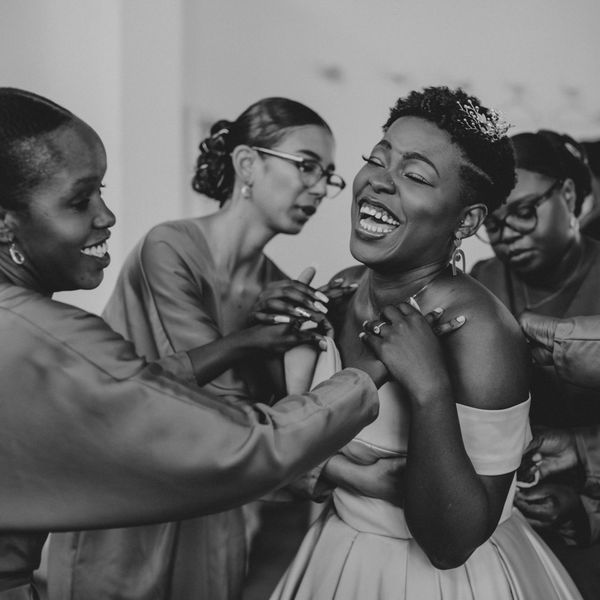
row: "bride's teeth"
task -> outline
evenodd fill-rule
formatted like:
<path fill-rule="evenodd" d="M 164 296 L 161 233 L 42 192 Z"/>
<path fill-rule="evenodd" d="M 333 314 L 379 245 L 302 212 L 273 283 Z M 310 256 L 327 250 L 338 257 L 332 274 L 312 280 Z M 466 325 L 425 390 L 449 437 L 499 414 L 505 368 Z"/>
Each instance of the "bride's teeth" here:
<path fill-rule="evenodd" d="M 383 208 L 370 205 L 364 201 L 359 208 L 360 219 L 359 224 L 362 229 L 371 233 L 382 234 L 386 234 L 391 232 L 400 225 L 400 222 Z"/>
<path fill-rule="evenodd" d="M 396 219 L 388 212 L 381 208 L 376 208 L 367 204 L 368 203 L 363 203 L 360 207 L 359 211 L 361 217 L 371 217 L 380 223 L 384 223 L 394 227 L 400 226 L 400 222 Z M 385 227 L 384 232 L 388 231 Z"/>
<path fill-rule="evenodd" d="M 392 232 L 395 228 L 395 226 L 387 225 L 378 225 L 374 223 L 370 220 L 366 218 L 359 220 L 360 227 L 366 231 L 374 233 L 386 234 Z"/>
<path fill-rule="evenodd" d="M 81 253 L 98 258 L 102 258 L 108 251 L 108 247 L 106 242 L 101 242 L 103 243 L 81 249 Z"/>

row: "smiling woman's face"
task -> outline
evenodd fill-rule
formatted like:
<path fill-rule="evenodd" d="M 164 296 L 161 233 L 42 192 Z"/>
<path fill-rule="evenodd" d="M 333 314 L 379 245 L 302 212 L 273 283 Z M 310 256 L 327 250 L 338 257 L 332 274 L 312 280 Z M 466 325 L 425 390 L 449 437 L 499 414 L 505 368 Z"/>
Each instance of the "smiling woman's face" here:
<path fill-rule="evenodd" d="M 383 271 L 405 271 L 449 258 L 452 238 L 458 224 L 462 210 L 460 168 L 463 161 L 460 150 L 451 140 L 450 136 L 434 124 L 418 117 L 401 117 L 390 126 L 382 139 L 365 158 L 366 163 L 356 176 L 353 184 L 352 229 L 350 247 L 353 257 L 372 268 Z"/>
<path fill-rule="evenodd" d="M 52 155 L 46 166 L 46 173 L 38 185 L 30 191 L 24 201 L 27 209 L 20 211 L 8 211 L 6 221 L 14 236 L 14 242 L 25 258 L 27 264 L 32 266 L 40 278 L 40 282 L 48 292 L 79 289 L 91 289 L 97 287 L 103 279 L 103 271 L 110 262 L 106 241 L 110 235 L 109 228 L 115 224 L 115 216 L 105 205 L 101 195 L 102 182 L 106 169 L 106 154 L 100 138 L 91 128 L 81 121 L 75 121 L 46 135 L 44 141 Z"/>

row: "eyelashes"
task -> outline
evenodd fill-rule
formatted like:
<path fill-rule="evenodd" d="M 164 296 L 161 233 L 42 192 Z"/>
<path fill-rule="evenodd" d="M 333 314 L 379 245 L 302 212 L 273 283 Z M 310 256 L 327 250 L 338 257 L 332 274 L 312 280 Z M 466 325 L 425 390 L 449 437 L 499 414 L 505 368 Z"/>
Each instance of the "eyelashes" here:
<path fill-rule="evenodd" d="M 401 174 L 408 179 L 413 182 L 419 184 L 430 186 L 432 185 L 428 180 L 419 173 L 407 170 L 404 170 Z M 380 159 L 369 156 L 363 154 L 361 157 L 364 162 L 368 164 L 376 167 L 385 168 L 384 163 Z"/>

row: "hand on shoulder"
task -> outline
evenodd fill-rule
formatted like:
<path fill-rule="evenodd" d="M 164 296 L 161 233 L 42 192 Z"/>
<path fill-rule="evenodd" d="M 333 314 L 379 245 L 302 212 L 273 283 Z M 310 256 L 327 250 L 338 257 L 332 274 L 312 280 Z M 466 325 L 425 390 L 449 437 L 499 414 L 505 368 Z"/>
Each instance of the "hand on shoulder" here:
<path fill-rule="evenodd" d="M 429 302 L 441 303 L 447 308 L 446 313 L 451 314 L 458 312 L 465 315 L 467 322 L 456 334 L 442 340 L 446 360 L 457 402 L 483 409 L 503 409 L 525 401 L 529 393 L 531 359 L 526 341 L 518 323 L 504 304 L 486 288 L 468 275 L 462 275 L 447 283 L 448 288 L 441 291 L 442 297 L 430 298 Z"/>

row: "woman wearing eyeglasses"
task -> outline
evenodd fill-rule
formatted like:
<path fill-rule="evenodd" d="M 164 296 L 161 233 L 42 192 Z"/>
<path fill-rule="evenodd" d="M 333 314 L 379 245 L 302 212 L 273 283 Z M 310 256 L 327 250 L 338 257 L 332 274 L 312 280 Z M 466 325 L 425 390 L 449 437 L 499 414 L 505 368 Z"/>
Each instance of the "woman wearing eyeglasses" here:
<path fill-rule="evenodd" d="M 543 129 L 535 133 L 522 133 L 512 137 L 516 160 L 517 182 L 506 203 L 485 219 L 484 224 L 496 257 L 476 264 L 471 274 L 497 295 L 517 317 L 526 310 L 557 318 L 600 314 L 600 243 L 580 234 L 577 217 L 584 199 L 590 192 L 590 175 L 582 147 L 572 137 Z M 586 547 L 591 543 L 588 513 L 594 512 L 590 499 L 583 493 L 583 483 L 578 473 L 573 472 L 545 480 L 532 488 L 522 489 L 516 498 L 516 504 L 551 545 L 568 569 L 585 596 L 589 598 L 600 598 L 600 546 Z M 533 424 L 564 428 L 600 423 L 600 405 L 596 391 L 572 384 L 560 378 L 553 366 L 534 365 L 533 370 L 531 419 Z"/>
<path fill-rule="evenodd" d="M 318 343 L 326 329 L 327 296 L 303 282 L 290 280 L 262 251 L 276 234 L 298 234 L 326 197 L 334 197 L 346 187 L 342 178 L 334 172 L 334 139 L 328 124 L 310 108 L 287 98 L 266 98 L 251 105 L 234 121 L 217 121 L 201 145 L 192 184 L 195 190 L 219 202 L 220 210 L 208 216 L 174 221 L 157 226 L 146 235 L 126 261 L 104 315 L 112 327 L 135 344 L 136 350 L 149 360 L 204 344 L 206 362 L 214 367 L 206 375 L 205 388 L 219 396 L 237 397 L 241 401 L 271 402 L 284 392 L 277 387 L 277 373 L 266 369 L 269 359 L 300 342 Z M 211 600 L 240 599 L 247 560 L 244 516 L 241 508 L 193 520 L 136 528 L 67 534 L 53 537 L 50 555 L 50 593 L 52 598 L 113 598 L 143 600 L 202 598 Z M 319 470 L 306 477 L 305 493 L 312 493 Z M 339 285 L 334 291 L 338 295 L 349 290 Z"/>

